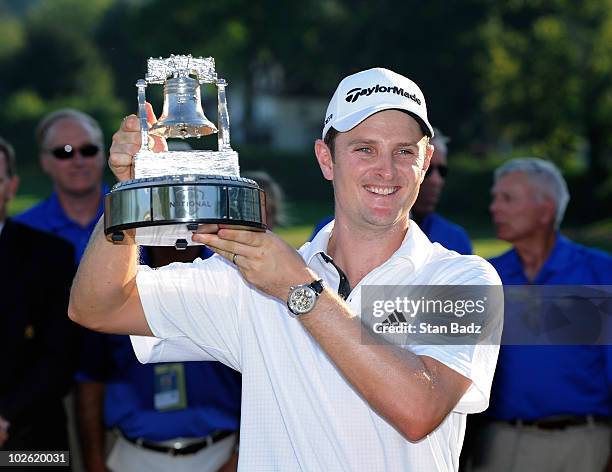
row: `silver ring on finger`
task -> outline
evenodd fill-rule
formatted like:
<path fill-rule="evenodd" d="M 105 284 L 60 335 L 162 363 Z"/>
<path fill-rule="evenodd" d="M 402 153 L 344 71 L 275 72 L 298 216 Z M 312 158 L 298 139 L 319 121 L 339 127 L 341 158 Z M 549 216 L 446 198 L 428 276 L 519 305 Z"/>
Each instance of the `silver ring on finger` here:
<path fill-rule="evenodd" d="M 234 253 L 231 260 L 232 260 L 232 263 L 236 265 L 236 259 L 237 255 L 238 254 Z"/>

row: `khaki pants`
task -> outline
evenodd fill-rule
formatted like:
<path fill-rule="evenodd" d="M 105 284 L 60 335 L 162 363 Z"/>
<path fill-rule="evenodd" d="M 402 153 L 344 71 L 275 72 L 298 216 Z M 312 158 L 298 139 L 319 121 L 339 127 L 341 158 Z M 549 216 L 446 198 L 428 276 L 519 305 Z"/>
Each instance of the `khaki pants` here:
<path fill-rule="evenodd" d="M 172 456 L 164 453 L 141 448 L 129 442 L 122 437 L 118 437 L 107 461 L 107 466 L 114 472 L 190 472 L 194 471 L 201 472 L 216 472 L 231 456 L 237 440 L 237 435 L 232 435 L 194 454 L 179 456 Z"/>
<path fill-rule="evenodd" d="M 475 472 L 532 472 L 601 472 L 609 459 L 611 440 L 611 427 L 605 424 L 595 423 L 570 427 L 560 430 L 545 430 L 532 426 L 511 425 L 503 422 L 491 422 L 481 427 L 478 431 L 471 462 L 467 465 L 467 470 Z"/>

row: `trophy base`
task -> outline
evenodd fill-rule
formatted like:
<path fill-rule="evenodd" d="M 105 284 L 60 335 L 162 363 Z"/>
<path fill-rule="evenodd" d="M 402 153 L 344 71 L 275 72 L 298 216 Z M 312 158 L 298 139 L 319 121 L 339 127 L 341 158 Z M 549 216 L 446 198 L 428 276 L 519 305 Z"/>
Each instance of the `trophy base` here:
<path fill-rule="evenodd" d="M 179 175 L 134 179 L 116 184 L 105 197 L 104 225 L 107 239 L 115 243 L 135 243 L 139 245 L 158 246 L 175 246 L 178 250 L 197 244 L 190 239 L 199 224 L 219 224 L 230 225 L 240 228 L 264 231 L 266 227 L 265 220 L 265 194 L 253 180 L 232 176 L 208 175 Z"/>

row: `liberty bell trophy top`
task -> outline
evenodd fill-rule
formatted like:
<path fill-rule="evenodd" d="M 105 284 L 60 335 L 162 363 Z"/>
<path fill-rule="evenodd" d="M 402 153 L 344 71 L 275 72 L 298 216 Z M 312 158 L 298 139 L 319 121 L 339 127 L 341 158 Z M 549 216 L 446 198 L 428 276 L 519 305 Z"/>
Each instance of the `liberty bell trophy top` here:
<path fill-rule="evenodd" d="M 239 176 L 238 155 L 230 146 L 229 119 L 225 89 L 227 82 L 216 74 L 214 57 L 194 57 L 190 55 L 172 55 L 166 58 L 149 58 L 147 62 L 147 75 L 137 82 L 142 141 L 141 149 L 135 157 L 134 168 L 135 178 L 144 178 L 171 175 L 206 174 Z M 148 147 L 148 135 L 152 134 L 166 138 L 178 138 L 182 139 L 210 135 L 218 132 L 218 150 L 170 151 L 154 154 Z M 145 98 L 145 90 L 148 84 L 164 84 L 164 101 L 162 113 L 158 121 L 149 128 L 146 118 Z M 217 89 L 218 118 L 217 126 L 205 116 L 201 100 L 201 84 L 214 84 Z"/>

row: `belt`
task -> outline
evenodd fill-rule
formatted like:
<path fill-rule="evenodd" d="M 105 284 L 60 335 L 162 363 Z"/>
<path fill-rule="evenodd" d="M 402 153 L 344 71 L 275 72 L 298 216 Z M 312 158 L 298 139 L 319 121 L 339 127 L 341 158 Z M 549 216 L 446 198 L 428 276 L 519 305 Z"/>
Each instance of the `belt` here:
<path fill-rule="evenodd" d="M 508 424 L 515 426 L 529 426 L 545 430 L 562 430 L 570 427 L 587 425 L 588 424 L 603 424 L 610 425 L 612 421 L 611 418 L 591 415 L 587 415 L 583 416 L 566 416 L 552 417 L 533 420 L 525 420 L 517 419 L 504 421 Z"/>
<path fill-rule="evenodd" d="M 205 437 L 190 443 L 187 445 L 182 445 L 178 441 L 176 446 L 168 446 L 139 438 L 134 439 L 126 436 L 120 431 L 121 436 L 131 443 L 141 448 L 163 453 L 173 456 L 194 454 L 205 448 L 210 446 L 236 433 L 230 430 L 218 430 Z"/>

